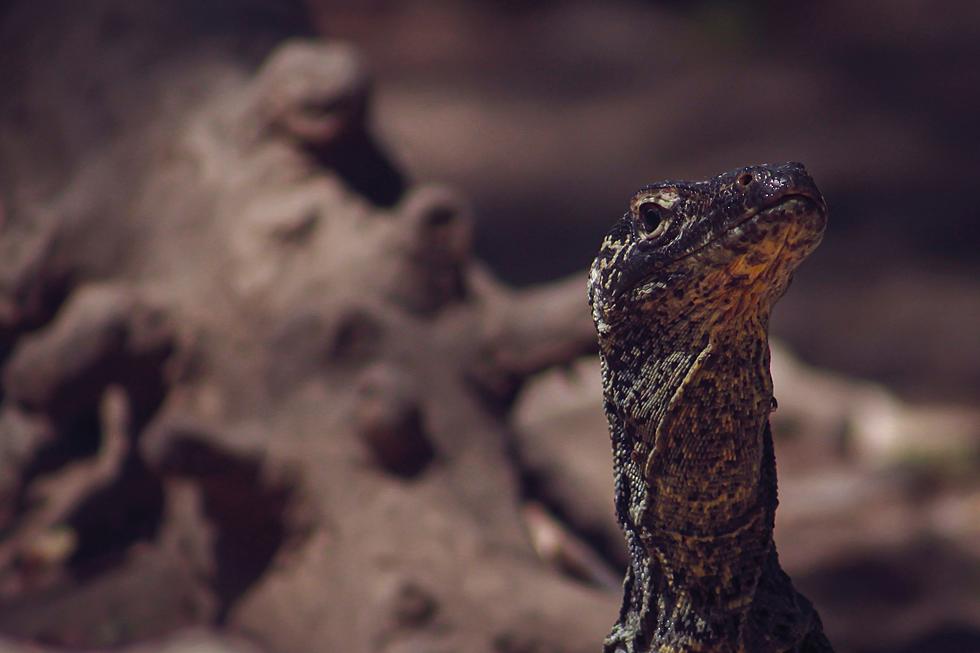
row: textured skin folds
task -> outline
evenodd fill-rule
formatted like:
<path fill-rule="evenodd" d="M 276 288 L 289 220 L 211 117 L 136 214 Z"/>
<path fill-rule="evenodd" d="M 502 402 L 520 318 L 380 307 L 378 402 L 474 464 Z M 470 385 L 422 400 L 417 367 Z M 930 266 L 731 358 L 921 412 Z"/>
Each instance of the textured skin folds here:
<path fill-rule="evenodd" d="M 621 614 L 606 641 L 605 653 L 832 651 L 815 610 L 781 570 L 772 537 L 777 499 L 775 462 L 768 418 L 774 404 L 769 366 L 768 325 L 771 308 L 787 288 L 794 270 L 819 243 L 826 225 L 826 203 L 801 164 L 750 166 L 701 182 L 668 181 L 644 187 L 632 197 L 628 210 L 605 237 L 590 274 L 589 297 L 599 337 L 605 403 L 614 453 L 615 505 L 630 553 Z"/>

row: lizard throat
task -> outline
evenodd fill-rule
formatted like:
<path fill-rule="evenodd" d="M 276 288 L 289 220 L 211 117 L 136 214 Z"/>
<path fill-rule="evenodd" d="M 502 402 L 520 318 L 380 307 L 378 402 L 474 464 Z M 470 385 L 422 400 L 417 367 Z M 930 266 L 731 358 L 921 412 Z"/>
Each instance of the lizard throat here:
<path fill-rule="evenodd" d="M 631 561 L 622 616 L 609 641 L 623 642 L 615 633 L 645 633 L 660 645 L 670 644 L 678 651 L 695 650 L 693 642 L 737 642 L 771 546 L 776 489 L 767 418 L 771 407 L 772 387 L 768 371 L 769 353 L 764 330 L 706 331 L 694 346 L 666 352 L 654 346 L 646 357 L 624 357 L 615 347 L 603 349 L 604 384 L 617 470 L 617 510 L 630 547 Z M 676 338 L 664 337 L 661 342 L 679 342 Z"/>

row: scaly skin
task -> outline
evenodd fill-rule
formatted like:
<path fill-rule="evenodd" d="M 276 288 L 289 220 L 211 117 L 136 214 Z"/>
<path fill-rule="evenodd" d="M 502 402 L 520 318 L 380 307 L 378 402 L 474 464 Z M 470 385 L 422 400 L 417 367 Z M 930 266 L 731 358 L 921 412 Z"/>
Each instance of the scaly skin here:
<path fill-rule="evenodd" d="M 779 564 L 772 536 L 777 499 L 776 472 L 768 416 L 775 405 L 769 368 L 768 323 L 773 304 L 785 292 L 795 268 L 819 244 L 826 224 L 826 205 L 801 164 L 746 167 L 703 182 L 664 182 L 645 187 L 633 196 L 628 211 L 606 236 L 590 273 L 589 296 L 599 337 L 605 404 L 614 451 L 615 503 L 630 555 L 620 616 L 605 644 L 605 653 L 832 651 L 815 610 L 794 588 Z"/>

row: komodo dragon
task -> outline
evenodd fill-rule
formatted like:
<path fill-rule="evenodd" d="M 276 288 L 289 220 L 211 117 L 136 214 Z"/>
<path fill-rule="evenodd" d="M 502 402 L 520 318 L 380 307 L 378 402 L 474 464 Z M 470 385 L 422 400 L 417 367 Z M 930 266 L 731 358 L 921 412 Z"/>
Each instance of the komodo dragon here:
<path fill-rule="evenodd" d="M 605 642 L 605 653 L 690 652 L 832 652 L 815 609 L 796 589 L 780 567 L 772 536 L 778 488 L 769 416 L 774 407 L 767 328 L 772 307 L 789 285 L 793 271 L 819 244 L 828 218 L 825 201 L 801 163 L 745 167 L 701 182 L 668 181 L 644 187 L 631 198 L 629 208 L 604 239 L 590 272 L 589 298 L 599 338 L 604 401 L 614 452 L 615 504 L 630 556 L 620 617 Z"/>

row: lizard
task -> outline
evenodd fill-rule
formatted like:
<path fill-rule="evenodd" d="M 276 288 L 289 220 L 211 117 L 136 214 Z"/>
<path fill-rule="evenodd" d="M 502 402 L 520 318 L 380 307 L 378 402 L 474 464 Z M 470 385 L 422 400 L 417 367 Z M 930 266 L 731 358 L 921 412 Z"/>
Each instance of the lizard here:
<path fill-rule="evenodd" d="M 785 292 L 797 267 L 820 243 L 828 220 L 826 203 L 802 163 L 747 166 L 704 181 L 666 181 L 645 186 L 632 196 L 628 209 L 607 233 L 589 272 L 588 294 L 599 343 L 604 405 L 612 443 L 617 519 L 623 531 L 630 557 L 619 618 L 605 641 L 604 653 L 771 652 L 825 653 L 833 650 L 813 605 L 797 591 L 780 565 L 773 538 L 778 486 L 769 416 L 776 406 L 769 366 L 768 324 L 773 305 Z"/>

